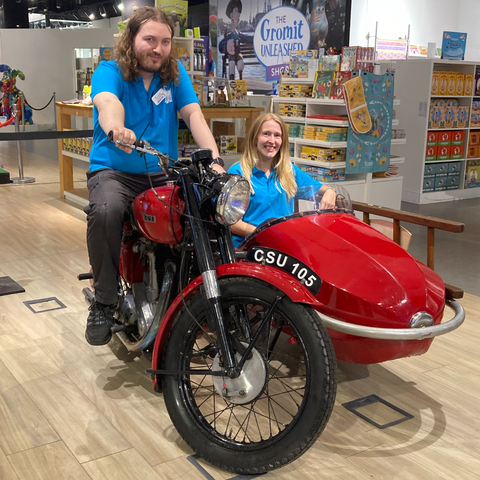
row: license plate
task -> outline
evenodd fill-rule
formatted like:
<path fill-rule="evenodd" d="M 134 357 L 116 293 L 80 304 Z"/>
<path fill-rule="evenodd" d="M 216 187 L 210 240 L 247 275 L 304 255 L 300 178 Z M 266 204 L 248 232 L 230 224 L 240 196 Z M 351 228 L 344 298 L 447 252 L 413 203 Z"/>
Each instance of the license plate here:
<path fill-rule="evenodd" d="M 288 273 L 294 277 L 312 293 L 317 296 L 322 283 L 321 278 L 311 269 L 303 263 L 296 259 L 296 258 L 284 253 L 276 250 L 264 247 L 254 246 L 248 250 L 245 260 L 251 262 L 272 266 L 280 269 Z"/>

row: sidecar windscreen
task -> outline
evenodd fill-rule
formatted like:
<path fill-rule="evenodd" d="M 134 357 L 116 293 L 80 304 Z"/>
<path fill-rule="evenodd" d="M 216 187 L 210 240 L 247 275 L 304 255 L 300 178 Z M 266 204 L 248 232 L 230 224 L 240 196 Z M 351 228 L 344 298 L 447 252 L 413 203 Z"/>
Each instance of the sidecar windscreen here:
<path fill-rule="evenodd" d="M 353 213 L 353 210 L 350 196 L 347 190 L 338 184 L 328 185 L 336 191 L 336 203 L 334 208 L 324 210 L 320 208 L 323 195 L 320 191 L 312 191 L 312 187 L 302 187 L 298 189 L 294 205 L 294 213 L 310 211 L 319 211 L 320 213 L 333 211 L 340 212 Z"/>
<path fill-rule="evenodd" d="M 316 215 L 324 213 L 332 213 L 332 212 L 353 214 L 353 210 L 349 193 L 345 188 L 338 185 L 332 186 L 336 192 L 336 204 L 334 208 L 328 209 L 321 209 L 321 200 L 323 195 L 307 186 L 303 191 L 299 190 L 294 201 L 294 209 L 291 215 L 280 217 L 273 217 L 269 218 L 258 225 L 254 232 L 248 236 L 238 245 L 237 249 L 241 251 L 251 238 L 267 228 L 281 222 L 284 222 L 302 215 Z"/>

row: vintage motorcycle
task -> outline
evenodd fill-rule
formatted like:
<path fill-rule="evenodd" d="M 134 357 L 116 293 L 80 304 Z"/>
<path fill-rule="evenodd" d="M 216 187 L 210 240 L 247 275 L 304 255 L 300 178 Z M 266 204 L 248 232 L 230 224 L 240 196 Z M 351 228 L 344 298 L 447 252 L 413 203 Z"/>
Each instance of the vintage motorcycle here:
<path fill-rule="evenodd" d="M 211 167 L 211 150 L 197 150 L 191 160 L 174 162 L 141 140 L 134 145 L 121 144 L 145 154 L 155 154 L 169 179 L 168 184 L 142 192 L 128 210 L 122 240 L 115 332 L 130 351 L 149 351 L 153 357 L 151 373 L 155 390 L 163 393 L 168 412 L 181 437 L 203 458 L 222 469 L 245 474 L 259 474 L 285 465 L 302 455 L 323 432 L 333 408 L 336 391 L 336 358 L 357 363 L 372 363 L 426 352 L 434 336 L 457 328 L 464 320 L 463 308 L 454 301 L 445 301 L 445 286 L 439 277 L 386 237 L 353 216 L 348 192 L 337 186 L 337 207 L 327 211 L 318 210 L 318 199 L 303 202 L 303 211 L 262 224 L 235 252 L 229 227 L 242 217 L 249 203 L 250 186 L 241 176 L 216 173 Z M 445 305 L 453 307 L 455 316 L 446 323 L 440 323 Z M 95 296 L 89 287 L 82 290 L 90 303 Z"/>

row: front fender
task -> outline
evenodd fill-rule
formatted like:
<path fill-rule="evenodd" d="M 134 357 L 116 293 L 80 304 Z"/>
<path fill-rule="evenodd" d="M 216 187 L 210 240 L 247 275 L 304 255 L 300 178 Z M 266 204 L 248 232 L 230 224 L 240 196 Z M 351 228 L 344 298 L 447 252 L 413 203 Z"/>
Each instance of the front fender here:
<path fill-rule="evenodd" d="M 216 269 L 217 279 L 234 276 L 252 277 L 263 281 L 270 284 L 287 295 L 294 303 L 302 303 L 314 306 L 320 306 L 321 304 L 309 291 L 294 278 L 286 273 L 276 268 L 270 266 L 252 263 L 242 262 L 226 264 L 220 266 Z M 158 369 L 160 356 L 166 342 L 170 329 L 184 302 L 188 301 L 191 297 L 197 293 L 202 283 L 202 277 L 200 276 L 193 281 L 183 290 L 182 295 L 178 295 L 167 310 L 161 324 L 155 340 L 152 358 L 152 369 Z M 154 387 L 156 383 L 156 375 L 153 380 Z"/>

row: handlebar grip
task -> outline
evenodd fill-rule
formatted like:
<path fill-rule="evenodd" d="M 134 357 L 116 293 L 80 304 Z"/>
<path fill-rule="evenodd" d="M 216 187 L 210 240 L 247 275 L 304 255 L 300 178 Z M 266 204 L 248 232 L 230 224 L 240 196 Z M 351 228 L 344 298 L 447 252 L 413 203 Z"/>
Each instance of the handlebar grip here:
<path fill-rule="evenodd" d="M 108 141 L 112 142 L 113 140 L 113 131 L 109 131 L 107 136 L 108 140 Z"/>

